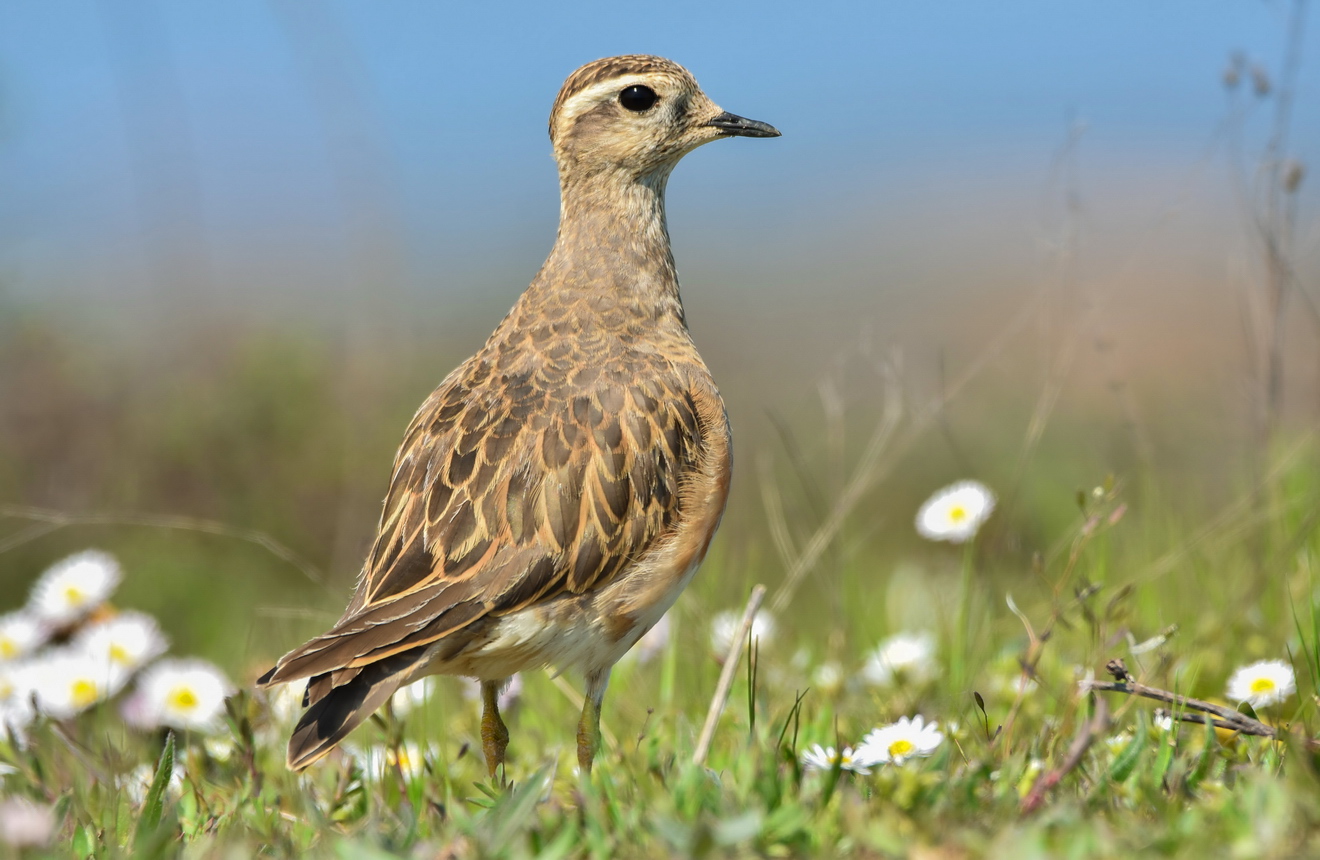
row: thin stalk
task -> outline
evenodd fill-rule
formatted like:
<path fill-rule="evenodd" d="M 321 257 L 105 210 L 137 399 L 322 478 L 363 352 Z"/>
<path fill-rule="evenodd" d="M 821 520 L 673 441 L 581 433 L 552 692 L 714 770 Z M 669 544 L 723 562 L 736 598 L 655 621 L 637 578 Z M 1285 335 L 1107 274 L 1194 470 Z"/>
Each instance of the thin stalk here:
<path fill-rule="evenodd" d="M 954 692 L 961 691 L 968 679 L 968 665 L 970 661 L 970 638 L 969 628 L 971 617 L 971 607 L 973 596 L 974 540 L 969 540 L 964 547 L 959 594 L 958 618 L 954 634 L 954 647 L 951 662 L 951 676 Z"/>

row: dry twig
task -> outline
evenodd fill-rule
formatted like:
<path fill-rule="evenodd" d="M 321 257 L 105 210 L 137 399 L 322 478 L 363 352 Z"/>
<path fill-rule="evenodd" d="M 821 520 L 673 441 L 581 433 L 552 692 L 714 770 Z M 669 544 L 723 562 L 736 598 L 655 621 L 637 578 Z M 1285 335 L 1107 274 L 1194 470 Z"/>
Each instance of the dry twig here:
<path fill-rule="evenodd" d="M 1215 727 L 1235 731 L 1242 734 L 1269 738 L 1275 740 L 1280 739 L 1281 733 L 1278 729 L 1231 708 L 1138 683 L 1132 679 L 1121 659 L 1110 660 L 1106 668 L 1116 678 L 1114 682 L 1091 681 L 1086 687 L 1091 691 L 1118 692 L 1148 698 L 1175 706 L 1180 710 L 1167 713 L 1170 717 L 1176 720 L 1201 724 L 1210 723 Z M 1320 751 L 1320 739 L 1301 737 L 1298 742 L 1309 751 Z M 1185 713 L 1183 709 L 1202 712 L 1201 714 Z"/>
<path fill-rule="evenodd" d="M 1151 699 L 1179 707 L 1211 714 L 1220 719 L 1214 723 L 1219 727 L 1232 729 L 1243 734 L 1274 738 L 1279 734 L 1273 727 L 1226 707 L 1141 684 L 1134 681 L 1103 682 L 1094 681 L 1088 684 L 1088 690 L 1103 692 L 1119 692 Z M 1170 715 L 1177 719 L 1192 722 L 1205 722 L 1202 718 L 1174 712 Z"/>
<path fill-rule="evenodd" d="M 1086 688 L 1093 691 L 1119 692 L 1164 702 L 1182 709 L 1188 709 L 1213 715 L 1228 724 L 1222 728 L 1230 728 L 1245 734 L 1274 738 L 1279 735 L 1274 728 L 1234 709 L 1141 684 L 1133 679 L 1122 659 L 1114 659 L 1107 662 L 1106 669 L 1116 680 L 1112 682 L 1090 681 Z M 1182 719 L 1182 713 L 1175 713 L 1173 718 Z M 1203 720 L 1188 720 L 1194 722 L 1203 722 Z"/>

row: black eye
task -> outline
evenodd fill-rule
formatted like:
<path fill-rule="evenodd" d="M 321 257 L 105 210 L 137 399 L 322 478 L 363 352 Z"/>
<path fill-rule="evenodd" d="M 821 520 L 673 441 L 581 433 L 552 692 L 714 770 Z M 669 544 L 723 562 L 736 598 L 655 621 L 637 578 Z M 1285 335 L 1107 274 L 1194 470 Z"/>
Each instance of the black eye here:
<path fill-rule="evenodd" d="M 658 99 L 657 94 L 651 89 L 645 86 L 635 85 L 622 90 L 619 95 L 619 100 L 623 107 L 634 112 L 642 112 L 652 107 Z"/>

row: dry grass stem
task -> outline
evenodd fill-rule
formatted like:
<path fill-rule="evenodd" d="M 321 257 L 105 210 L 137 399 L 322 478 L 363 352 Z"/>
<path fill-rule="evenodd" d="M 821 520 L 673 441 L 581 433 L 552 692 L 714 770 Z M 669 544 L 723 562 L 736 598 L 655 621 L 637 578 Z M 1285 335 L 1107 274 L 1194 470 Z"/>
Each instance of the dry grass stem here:
<path fill-rule="evenodd" d="M 1094 741 L 1107 730 L 1109 723 L 1109 712 L 1107 702 L 1102 698 L 1097 698 L 1095 715 L 1086 724 L 1070 746 L 1066 757 L 1059 767 L 1040 777 L 1020 805 L 1020 810 L 1023 815 L 1031 814 L 1044 803 L 1047 793 L 1054 787 L 1070 772 L 1076 768 Z"/>
<path fill-rule="evenodd" d="M 743 645 L 747 638 L 766 592 L 766 587 L 758 583 L 752 590 L 737 633 L 733 638 L 725 657 L 722 669 L 693 757 L 693 762 L 698 765 L 704 765 L 718 720 L 727 702 Z"/>
<path fill-rule="evenodd" d="M 903 413 L 903 407 L 897 384 L 891 374 L 887 374 L 883 413 L 854 472 L 853 477 L 838 495 L 827 517 L 815 531 L 802 550 L 791 562 L 787 559 L 788 572 L 771 603 L 770 609 L 777 614 L 782 612 L 803 580 L 813 569 L 839 532 L 847 517 L 864 496 L 880 479 L 884 473 L 880 468 L 880 462 L 900 423 Z M 769 508 L 772 521 L 772 533 L 776 534 L 776 545 L 782 553 L 788 544 L 781 542 L 779 534 L 788 535 L 781 505 Z M 780 521 L 773 522 L 776 512 Z"/>
<path fill-rule="evenodd" d="M 36 521 L 37 524 L 0 541 L 0 554 L 20 545 L 62 528 L 78 526 L 135 526 L 164 529 L 191 531 L 242 540 L 259 546 L 298 569 L 312 582 L 323 588 L 328 588 L 324 575 L 317 567 L 266 533 L 256 530 L 233 526 L 222 522 L 178 515 L 102 513 L 74 514 L 50 509 L 3 503 L 0 507 L 0 516 Z"/>

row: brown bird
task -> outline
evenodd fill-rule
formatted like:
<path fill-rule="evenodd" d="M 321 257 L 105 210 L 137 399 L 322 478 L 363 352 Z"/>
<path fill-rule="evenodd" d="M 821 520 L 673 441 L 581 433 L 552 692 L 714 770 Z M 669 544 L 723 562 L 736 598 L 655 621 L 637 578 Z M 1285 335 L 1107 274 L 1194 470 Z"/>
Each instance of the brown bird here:
<path fill-rule="evenodd" d="M 515 672 L 549 666 L 583 671 L 587 694 L 577 733 L 579 766 L 588 773 L 598 746 L 601 703 L 613 664 L 671 607 L 702 561 L 725 508 L 731 469 L 730 433 L 722 399 L 687 330 L 666 223 L 664 197 L 668 176 L 682 156 L 705 143 L 728 137 L 779 137 L 773 126 L 724 112 L 704 94 L 688 70 L 661 57 L 634 55 L 600 59 L 570 74 L 554 103 L 548 127 L 561 179 L 561 216 L 557 240 L 541 271 L 479 351 L 450 374 L 417 410 L 396 457 L 378 532 L 349 606 L 331 630 L 287 654 L 257 682 L 260 686 L 307 679 L 303 714 L 289 741 L 288 765 L 299 770 L 321 758 L 402 686 L 430 673 L 472 676 L 481 681 L 483 750 L 492 779 L 503 762 L 509 735 L 497 708 L 497 693 Z"/>

